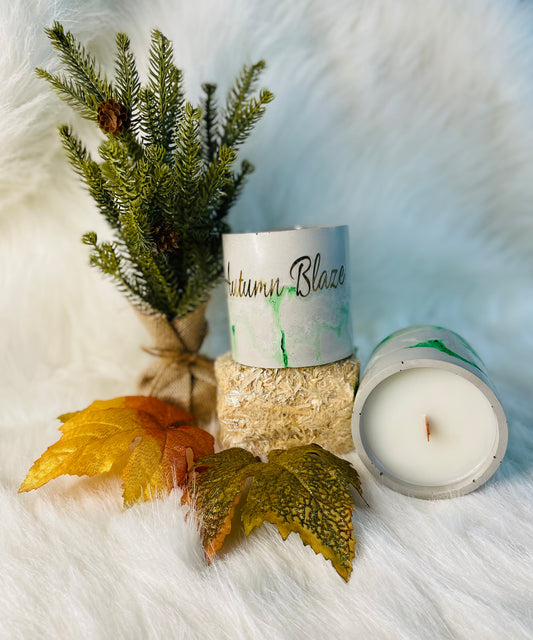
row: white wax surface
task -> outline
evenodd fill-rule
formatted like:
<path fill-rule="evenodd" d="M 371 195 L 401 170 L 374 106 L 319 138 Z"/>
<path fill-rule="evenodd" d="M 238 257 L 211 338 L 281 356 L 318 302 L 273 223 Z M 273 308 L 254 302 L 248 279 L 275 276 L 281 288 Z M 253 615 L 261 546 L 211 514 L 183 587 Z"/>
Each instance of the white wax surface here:
<path fill-rule="evenodd" d="M 372 391 L 365 403 L 361 417 L 361 437 L 367 454 L 387 473 L 401 481 L 432 486 L 441 486 L 461 480 L 492 458 L 498 432 L 496 416 L 486 396 L 473 383 L 450 371 L 426 367 L 409 369 L 397 373 L 384 380 Z M 426 416 L 430 427 L 430 436 L 428 441 L 424 416 Z"/>

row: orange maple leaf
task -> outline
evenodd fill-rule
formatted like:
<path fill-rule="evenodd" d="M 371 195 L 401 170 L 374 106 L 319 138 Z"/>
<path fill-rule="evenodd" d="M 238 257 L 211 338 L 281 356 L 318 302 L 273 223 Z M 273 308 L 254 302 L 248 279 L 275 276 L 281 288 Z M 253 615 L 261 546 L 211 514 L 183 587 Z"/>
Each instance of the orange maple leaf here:
<path fill-rule="evenodd" d="M 105 401 L 96 401 L 84 410 L 60 416 L 62 436 L 55 444 L 51 445 L 31 467 L 18 492 L 23 492 L 38 488 L 60 475 L 94 476 L 109 472 L 119 472 L 122 480 L 124 505 L 129 506 L 135 502 L 147 500 L 160 493 L 169 493 L 174 486 L 181 486 L 185 483 L 189 465 L 194 461 L 214 452 L 214 439 L 209 433 L 191 424 L 195 421 L 193 416 L 156 398 L 141 396 L 127 396 Z"/>

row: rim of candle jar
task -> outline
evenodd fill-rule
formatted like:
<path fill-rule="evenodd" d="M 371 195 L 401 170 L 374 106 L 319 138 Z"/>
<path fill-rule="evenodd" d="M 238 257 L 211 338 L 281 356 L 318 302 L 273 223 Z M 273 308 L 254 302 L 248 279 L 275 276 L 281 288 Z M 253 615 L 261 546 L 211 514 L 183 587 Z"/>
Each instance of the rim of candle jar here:
<path fill-rule="evenodd" d="M 310 226 L 298 226 L 260 231 L 240 232 L 236 233 L 230 232 L 223 234 L 223 237 L 228 237 L 239 238 L 237 237 L 263 236 L 282 233 L 323 230 L 342 229 L 349 230 L 349 225 L 312 225 Z"/>
<path fill-rule="evenodd" d="M 364 374 L 355 397 L 352 418 L 352 434 L 357 454 L 370 472 L 382 483 L 392 489 L 407 496 L 425 499 L 443 499 L 467 494 L 477 489 L 490 479 L 501 463 L 506 451 L 508 439 L 507 421 L 502 407 L 493 389 L 480 377 L 462 366 L 443 360 L 420 358 L 415 358 L 388 365 L 376 371 L 370 370 Z M 379 384 L 391 376 L 402 371 L 421 368 L 444 369 L 456 374 L 482 387 L 496 417 L 497 430 L 494 445 L 486 461 L 458 481 L 444 485 L 427 485 L 411 483 L 400 479 L 390 473 L 368 454 L 361 432 L 361 415 L 366 400 Z"/>

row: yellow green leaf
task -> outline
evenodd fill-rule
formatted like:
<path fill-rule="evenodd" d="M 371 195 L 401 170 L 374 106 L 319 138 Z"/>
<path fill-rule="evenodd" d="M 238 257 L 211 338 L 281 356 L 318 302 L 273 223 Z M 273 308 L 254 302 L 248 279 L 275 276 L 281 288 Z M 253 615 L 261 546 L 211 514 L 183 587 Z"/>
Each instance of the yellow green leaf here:
<path fill-rule="evenodd" d="M 194 467 L 186 497 L 193 504 L 198 517 L 203 542 L 208 560 L 220 548 L 231 527 L 231 519 L 248 477 L 253 477 L 242 510 L 242 523 L 246 535 L 266 521 L 275 525 L 284 539 L 292 532 L 298 533 L 303 542 L 331 561 L 335 569 L 347 581 L 351 572 L 355 546 L 351 516 L 354 508 L 350 490 L 350 484 L 362 495 L 359 477 L 355 469 L 347 462 L 318 446 L 314 444 L 271 452 L 267 463 L 258 462 L 253 455 L 242 449 L 232 449 L 200 459 Z"/>
<path fill-rule="evenodd" d="M 50 446 L 32 466 L 18 491 L 23 492 L 38 488 L 60 475 L 94 476 L 110 472 L 119 472 L 123 483 L 124 504 L 128 506 L 137 501 L 146 500 L 159 493 L 168 493 L 174 486 L 183 484 L 188 470 L 187 451 L 194 461 L 213 452 L 213 438 L 209 433 L 190 424 L 195 419 L 191 415 L 156 398 L 141 396 L 128 396 L 105 401 L 96 401 L 84 410 L 63 415 L 62 436 L 56 443 Z"/>
<path fill-rule="evenodd" d="M 191 477 L 187 491 L 182 500 L 193 501 L 196 512 L 201 515 L 201 535 L 208 562 L 221 547 L 225 538 L 230 532 L 232 518 L 246 480 L 256 469 L 260 469 L 260 462 L 248 451 L 238 448 L 231 448 L 220 453 L 203 457 L 200 464 L 194 466 L 195 473 Z"/>

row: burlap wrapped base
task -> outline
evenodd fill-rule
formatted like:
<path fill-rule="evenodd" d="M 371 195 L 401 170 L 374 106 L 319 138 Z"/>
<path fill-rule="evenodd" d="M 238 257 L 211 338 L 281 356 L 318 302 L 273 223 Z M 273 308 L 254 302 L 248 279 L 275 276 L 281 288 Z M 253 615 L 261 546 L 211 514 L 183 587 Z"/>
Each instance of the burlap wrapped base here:
<path fill-rule="evenodd" d="M 212 360 L 198 353 L 208 329 L 205 314 L 207 302 L 183 318 L 177 318 L 172 321 L 161 315 L 147 315 L 137 310 L 137 314 L 153 339 L 153 346 L 142 348 L 156 358 L 141 376 L 138 383 L 138 393 L 142 395 L 151 395 L 194 414 L 202 422 L 208 421 L 215 413 L 216 393 L 216 384 Z"/>

